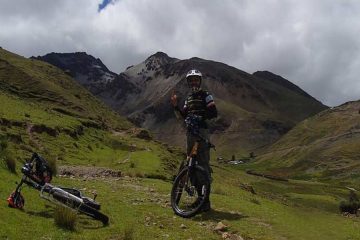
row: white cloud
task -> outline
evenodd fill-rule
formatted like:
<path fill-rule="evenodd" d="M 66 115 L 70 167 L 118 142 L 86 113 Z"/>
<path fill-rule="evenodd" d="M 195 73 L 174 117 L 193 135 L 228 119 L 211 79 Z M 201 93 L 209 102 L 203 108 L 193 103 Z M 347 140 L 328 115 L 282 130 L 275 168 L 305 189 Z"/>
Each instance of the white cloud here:
<path fill-rule="evenodd" d="M 268 70 L 287 78 L 326 104 L 336 105 L 349 100 L 360 99 L 360 87 L 356 77 L 360 74 L 360 24 L 360 1 L 333 1 L 323 0 L 315 1 L 305 0 L 301 1 L 291 0 L 286 1 L 270 0 L 218 0 L 212 1 L 200 0 L 196 1 L 184 0 L 180 1 L 156 0 L 115 0 L 99 13 L 98 8 L 102 0 L 55 0 L 51 1 L 41 0 L 0 0 L 0 46 L 24 56 L 41 55 L 51 52 L 62 52 L 85 51 L 101 59 L 113 71 L 120 72 L 130 65 L 136 64 L 157 51 L 163 51 L 174 57 L 183 59 L 195 56 L 224 62 L 245 71 Z"/>

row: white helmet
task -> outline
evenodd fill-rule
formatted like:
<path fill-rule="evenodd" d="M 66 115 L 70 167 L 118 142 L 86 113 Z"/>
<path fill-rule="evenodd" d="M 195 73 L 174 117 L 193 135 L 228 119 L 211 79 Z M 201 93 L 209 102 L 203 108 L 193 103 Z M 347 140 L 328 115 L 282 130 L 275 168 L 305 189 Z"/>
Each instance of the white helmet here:
<path fill-rule="evenodd" d="M 186 79 L 191 76 L 200 76 L 198 77 L 202 78 L 202 75 L 200 71 L 195 69 L 193 69 L 189 71 L 186 75 Z"/>
<path fill-rule="evenodd" d="M 191 90 L 195 92 L 199 90 L 201 85 L 202 79 L 202 75 L 200 71 L 195 69 L 190 70 L 186 75 L 186 78 L 188 86 L 193 89 Z M 189 81 L 191 77 L 198 77 L 200 80 L 199 86 L 195 87 L 191 86 L 190 82 Z"/>

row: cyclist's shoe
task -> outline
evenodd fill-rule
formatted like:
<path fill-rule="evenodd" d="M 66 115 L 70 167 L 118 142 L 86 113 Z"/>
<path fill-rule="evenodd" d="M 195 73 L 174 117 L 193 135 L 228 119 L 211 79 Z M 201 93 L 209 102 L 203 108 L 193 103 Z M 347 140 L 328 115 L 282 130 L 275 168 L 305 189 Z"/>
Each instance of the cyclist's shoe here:
<path fill-rule="evenodd" d="M 211 210 L 211 205 L 209 201 L 208 201 L 204 203 L 201 209 L 202 212 L 207 212 Z"/>

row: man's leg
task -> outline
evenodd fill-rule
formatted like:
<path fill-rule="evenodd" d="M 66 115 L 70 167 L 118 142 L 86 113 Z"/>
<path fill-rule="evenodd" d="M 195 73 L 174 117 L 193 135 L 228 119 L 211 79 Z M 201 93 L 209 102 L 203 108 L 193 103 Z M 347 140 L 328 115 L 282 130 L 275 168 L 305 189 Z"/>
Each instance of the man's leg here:
<path fill-rule="evenodd" d="M 204 142 L 201 142 L 198 153 L 198 159 L 199 165 L 203 167 L 206 172 L 207 176 L 207 178 L 201 181 L 205 181 L 209 186 L 209 190 L 208 188 L 209 193 L 206 198 L 202 209 L 204 211 L 209 211 L 211 208 L 210 201 L 209 196 L 210 198 L 211 184 L 211 177 L 210 158 L 210 149 L 208 145 Z M 201 131 L 202 136 L 208 139 L 208 131 L 204 129 L 205 130 Z"/>

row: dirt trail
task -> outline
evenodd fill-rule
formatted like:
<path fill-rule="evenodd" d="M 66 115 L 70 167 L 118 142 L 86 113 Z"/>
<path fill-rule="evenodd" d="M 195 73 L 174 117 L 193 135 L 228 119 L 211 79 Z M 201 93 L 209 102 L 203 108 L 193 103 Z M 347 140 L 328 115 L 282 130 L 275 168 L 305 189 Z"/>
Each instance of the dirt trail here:
<path fill-rule="evenodd" d="M 60 166 L 58 170 L 58 175 L 62 177 L 86 178 L 117 178 L 121 177 L 121 171 L 100 167 L 80 166 Z"/>
<path fill-rule="evenodd" d="M 37 149 L 38 148 L 40 150 L 44 150 L 44 148 L 36 137 L 33 133 L 33 129 L 34 125 L 32 123 L 28 122 L 27 121 L 26 128 L 26 132 L 29 136 L 30 141 L 34 143 Z"/>

